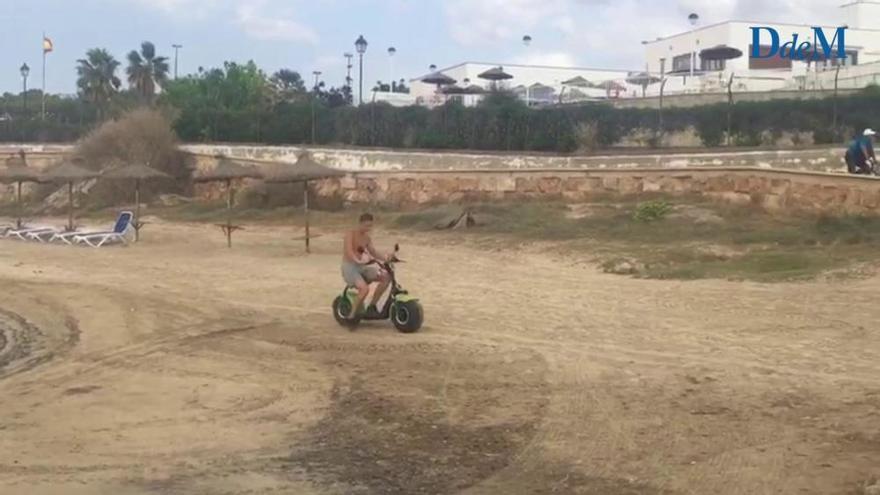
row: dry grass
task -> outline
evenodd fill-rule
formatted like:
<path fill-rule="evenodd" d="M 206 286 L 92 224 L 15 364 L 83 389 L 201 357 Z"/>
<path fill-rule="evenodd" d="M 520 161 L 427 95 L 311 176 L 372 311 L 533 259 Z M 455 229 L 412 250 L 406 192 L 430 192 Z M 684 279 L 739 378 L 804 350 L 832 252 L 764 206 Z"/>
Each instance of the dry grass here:
<path fill-rule="evenodd" d="M 854 268 L 873 264 L 880 256 L 880 217 L 776 216 L 748 207 L 738 207 L 706 203 L 684 202 L 680 200 L 668 200 L 672 211 L 652 221 L 644 221 L 638 213 L 645 206 L 635 201 L 616 201 L 587 205 L 588 214 L 572 215 L 572 207 L 561 203 L 478 204 L 470 209 L 487 224 L 465 231 L 445 232 L 441 235 L 466 235 L 483 243 L 490 239 L 552 242 L 565 251 L 587 255 L 610 271 L 622 261 L 635 268 L 635 275 L 652 278 L 693 279 L 709 278 L 746 279 L 768 282 L 812 278 L 831 271 L 852 274 Z M 397 227 L 406 229 L 431 230 L 443 219 L 454 215 L 461 207 L 444 206 L 401 215 L 394 222 Z"/>

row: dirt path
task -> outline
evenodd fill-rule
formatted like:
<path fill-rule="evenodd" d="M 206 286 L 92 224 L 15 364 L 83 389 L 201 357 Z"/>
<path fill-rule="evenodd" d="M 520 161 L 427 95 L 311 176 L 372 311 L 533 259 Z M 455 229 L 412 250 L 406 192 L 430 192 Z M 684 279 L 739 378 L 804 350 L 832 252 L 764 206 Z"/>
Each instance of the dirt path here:
<path fill-rule="evenodd" d="M 289 239 L 299 233 L 255 228 L 239 234 L 233 250 L 224 249 L 221 234 L 205 226 L 151 224 L 142 243 L 127 249 L 93 250 L 0 241 L 0 344 L 8 340 L 0 357 L 0 493 L 61 494 L 487 493 L 691 494 L 859 493 L 861 484 L 880 474 L 880 337 L 875 306 L 880 280 L 769 285 L 712 281 L 680 283 L 636 280 L 598 273 L 595 268 L 545 256 L 535 249 L 501 253 L 444 243 L 442 237 L 398 237 L 409 264 L 401 266 L 401 281 L 422 299 L 428 319 L 422 333 L 399 335 L 387 324 L 369 324 L 353 334 L 336 326 L 328 307 L 340 285 L 336 234 L 319 238 L 313 255 L 305 258 Z"/>

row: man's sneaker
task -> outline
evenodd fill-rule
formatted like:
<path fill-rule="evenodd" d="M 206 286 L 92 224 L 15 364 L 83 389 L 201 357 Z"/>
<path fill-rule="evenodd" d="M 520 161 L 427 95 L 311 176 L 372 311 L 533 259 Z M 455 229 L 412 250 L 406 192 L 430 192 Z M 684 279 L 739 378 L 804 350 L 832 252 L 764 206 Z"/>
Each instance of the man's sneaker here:
<path fill-rule="evenodd" d="M 377 305 L 371 304 L 373 305 L 369 305 L 363 314 L 364 318 L 377 318 L 381 316 L 381 315 L 376 306 Z"/>

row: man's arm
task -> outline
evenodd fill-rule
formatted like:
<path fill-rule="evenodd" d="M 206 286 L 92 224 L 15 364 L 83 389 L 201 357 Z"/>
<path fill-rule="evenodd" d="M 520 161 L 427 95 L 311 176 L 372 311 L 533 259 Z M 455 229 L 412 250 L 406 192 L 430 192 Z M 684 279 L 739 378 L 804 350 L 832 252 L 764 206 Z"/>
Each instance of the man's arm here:
<path fill-rule="evenodd" d="M 345 253 L 347 258 L 352 261 L 357 263 L 360 262 L 360 255 L 356 251 L 354 245 L 355 245 L 353 232 L 348 232 L 345 237 L 344 244 Z"/>
<path fill-rule="evenodd" d="M 368 238 L 368 241 L 366 247 L 367 250 L 372 257 L 378 260 L 386 260 L 386 255 L 379 253 L 374 246 L 371 238 Z"/>

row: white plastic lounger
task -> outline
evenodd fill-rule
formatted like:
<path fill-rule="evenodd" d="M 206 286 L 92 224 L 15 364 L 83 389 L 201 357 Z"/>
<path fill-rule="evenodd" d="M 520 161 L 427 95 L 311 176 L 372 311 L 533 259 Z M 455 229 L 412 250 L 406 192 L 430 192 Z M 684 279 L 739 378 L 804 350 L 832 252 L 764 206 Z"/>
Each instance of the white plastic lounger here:
<path fill-rule="evenodd" d="M 75 242 L 74 238 L 78 236 L 103 235 L 112 233 L 110 231 L 79 231 L 55 232 L 48 240 L 48 242 L 52 242 L 59 241 L 66 244 L 71 245 Z M 117 229 L 123 229 L 127 230 L 128 227 L 123 227 L 122 224 L 130 224 L 132 216 L 131 212 L 123 211 L 118 216 L 115 224 L 114 231 Z"/>
<path fill-rule="evenodd" d="M 133 217 L 132 213 L 127 211 L 120 214 L 112 231 L 100 232 L 74 232 L 69 235 L 61 234 L 57 237 L 64 242 L 85 244 L 91 247 L 99 248 L 109 244 L 127 243 L 126 235 L 131 227 L 131 222 Z"/>
<path fill-rule="evenodd" d="M 39 230 L 31 232 L 26 233 L 25 236 L 28 240 L 35 241 L 42 243 L 50 242 L 56 235 L 66 233 L 62 230 L 53 229 L 47 230 Z"/>
<path fill-rule="evenodd" d="M 14 229 L 10 229 L 6 231 L 4 237 L 11 238 L 17 238 L 21 240 L 28 240 L 28 235 L 35 233 L 42 233 L 53 232 L 55 229 L 51 227 L 30 227 L 32 228 Z"/>

